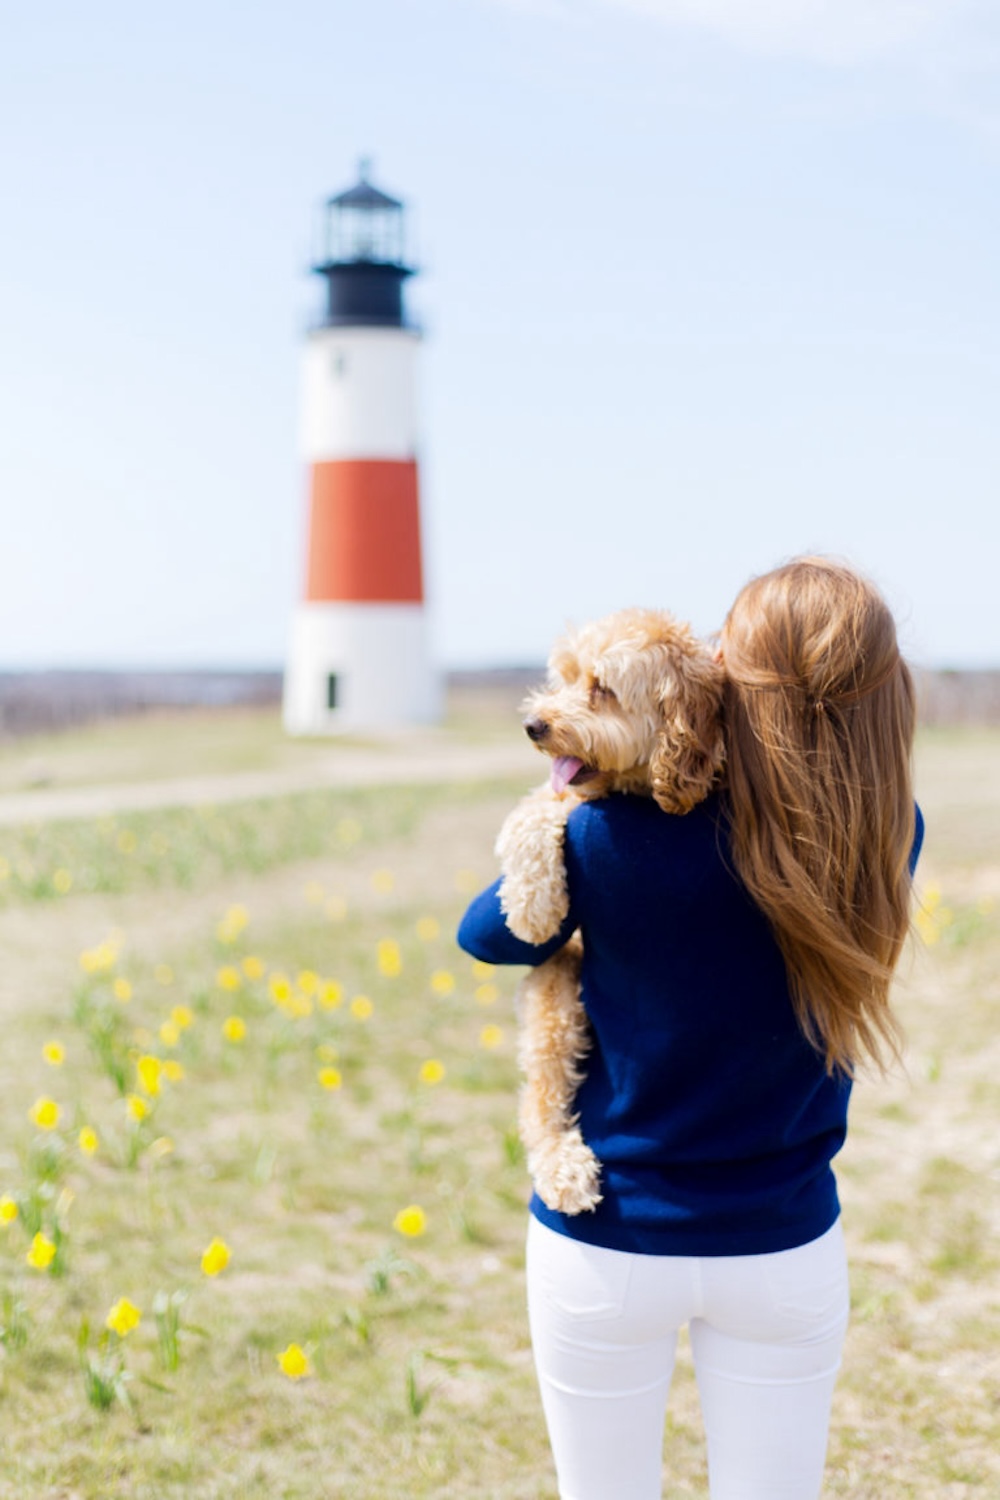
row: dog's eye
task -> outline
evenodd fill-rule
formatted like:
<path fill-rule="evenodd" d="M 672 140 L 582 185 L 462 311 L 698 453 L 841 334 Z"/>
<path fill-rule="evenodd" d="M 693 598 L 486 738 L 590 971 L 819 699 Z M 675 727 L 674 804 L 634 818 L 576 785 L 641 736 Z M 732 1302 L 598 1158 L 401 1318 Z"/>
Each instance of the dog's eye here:
<path fill-rule="evenodd" d="M 610 705 L 617 702 L 616 694 L 611 689 L 595 679 L 591 683 L 589 693 L 590 701 L 592 706 Z"/>

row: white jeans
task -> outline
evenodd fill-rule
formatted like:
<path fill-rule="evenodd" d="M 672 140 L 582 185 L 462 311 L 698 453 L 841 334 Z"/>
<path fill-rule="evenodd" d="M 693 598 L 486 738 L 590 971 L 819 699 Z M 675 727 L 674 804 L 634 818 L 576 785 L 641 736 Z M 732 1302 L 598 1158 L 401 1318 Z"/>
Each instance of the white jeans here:
<path fill-rule="evenodd" d="M 531 1217 L 528 1237 L 527 1284 L 533 1350 L 562 1500 L 660 1500 L 664 1424 L 678 1329 L 688 1323 L 706 1434 L 711 1500 L 817 1500 L 822 1484 L 831 1400 L 848 1319 L 847 1267 L 839 1221 L 821 1238 L 795 1249 L 761 1255 L 695 1258 L 643 1255 L 589 1246 L 553 1232 Z"/>

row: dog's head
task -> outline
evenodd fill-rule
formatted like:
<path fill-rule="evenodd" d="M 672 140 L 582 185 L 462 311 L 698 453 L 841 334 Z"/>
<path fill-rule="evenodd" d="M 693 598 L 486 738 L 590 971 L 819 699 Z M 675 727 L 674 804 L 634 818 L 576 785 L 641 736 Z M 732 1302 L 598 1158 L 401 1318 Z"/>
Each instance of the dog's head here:
<path fill-rule="evenodd" d="M 724 754 L 720 721 L 723 669 L 688 627 L 665 612 L 627 608 L 557 641 L 549 660 L 549 684 L 526 699 L 524 728 L 537 747 L 552 758 L 552 787 L 559 793 L 570 787 L 579 797 L 592 798 L 614 791 L 651 794 L 665 811 L 684 814 L 707 795 L 722 769 Z"/>

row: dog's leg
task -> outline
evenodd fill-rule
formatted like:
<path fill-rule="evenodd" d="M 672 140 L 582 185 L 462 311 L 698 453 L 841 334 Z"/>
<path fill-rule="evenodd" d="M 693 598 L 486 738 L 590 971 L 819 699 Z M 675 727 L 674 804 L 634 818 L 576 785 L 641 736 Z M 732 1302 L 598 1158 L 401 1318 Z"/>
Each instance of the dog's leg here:
<path fill-rule="evenodd" d="M 599 1188 L 600 1163 L 582 1138 L 575 1115 L 571 1113 L 573 1099 L 583 1077 L 582 1063 L 590 1046 L 589 1028 L 580 997 L 581 940 L 576 934 L 564 948 L 524 978 L 517 994 L 521 1020 L 520 1060 L 525 1079 L 520 1096 L 519 1122 L 529 1170 L 540 1198 L 551 1208 L 571 1215 L 593 1209 L 602 1200 Z"/>
<path fill-rule="evenodd" d="M 510 930 L 522 940 L 537 943 L 545 941 L 557 932 L 568 911 L 568 895 L 563 857 L 565 825 L 570 812 L 578 804 L 575 797 L 559 797 L 546 785 L 527 795 L 507 817 L 497 838 L 496 850 L 501 866 L 500 904 Z"/>

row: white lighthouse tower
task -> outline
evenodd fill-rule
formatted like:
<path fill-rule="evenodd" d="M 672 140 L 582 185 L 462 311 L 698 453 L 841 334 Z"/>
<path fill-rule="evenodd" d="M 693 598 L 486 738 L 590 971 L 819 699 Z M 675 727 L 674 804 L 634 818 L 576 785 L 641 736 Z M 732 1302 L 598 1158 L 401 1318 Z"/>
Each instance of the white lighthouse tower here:
<path fill-rule="evenodd" d="M 295 616 L 284 690 L 284 722 L 291 734 L 318 735 L 433 721 L 439 713 L 439 684 L 428 658 L 420 532 L 414 370 L 420 335 L 404 314 L 403 283 L 414 271 L 405 263 L 403 204 L 371 185 L 363 163 L 357 185 L 329 199 L 324 208 L 321 252 L 313 271 L 326 280 L 326 307 L 321 323 L 309 333 L 304 360 L 302 444 L 310 478 L 304 595 Z"/>

